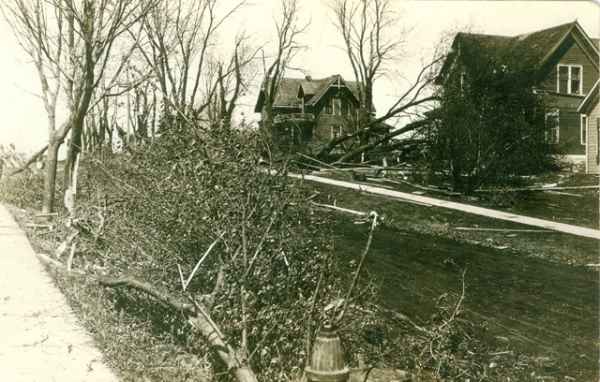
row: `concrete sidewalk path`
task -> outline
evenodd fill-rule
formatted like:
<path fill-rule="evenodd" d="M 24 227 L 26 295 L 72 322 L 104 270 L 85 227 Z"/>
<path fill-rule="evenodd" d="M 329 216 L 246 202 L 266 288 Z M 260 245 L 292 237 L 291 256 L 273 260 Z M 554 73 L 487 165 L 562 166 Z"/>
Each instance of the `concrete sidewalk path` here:
<path fill-rule="evenodd" d="M 507 212 L 439 199 L 431 197 L 423 196 L 397 191 L 351 182 L 338 180 L 312 175 L 287 174 L 291 177 L 335 186 L 369 193 L 428 205 L 460 211 L 471 214 L 493 218 L 556 231 L 593 239 L 600 240 L 600 230 L 556 222 Z"/>
<path fill-rule="evenodd" d="M 102 356 L 90 336 L 79 323 L 67 303 L 65 298 L 55 285 L 37 258 L 25 235 L 4 206 L 0 205 L 0 381 L 16 382 L 116 382 L 119 378 L 102 362 Z"/>

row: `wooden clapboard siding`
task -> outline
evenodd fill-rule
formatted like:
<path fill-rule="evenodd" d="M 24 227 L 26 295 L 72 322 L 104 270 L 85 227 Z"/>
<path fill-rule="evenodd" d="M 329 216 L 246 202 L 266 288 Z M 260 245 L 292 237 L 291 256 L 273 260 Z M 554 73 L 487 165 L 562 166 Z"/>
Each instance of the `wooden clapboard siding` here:
<path fill-rule="evenodd" d="M 557 92 L 557 72 L 559 64 L 568 65 L 582 65 L 583 79 L 582 89 L 584 97 L 588 93 L 594 84 L 598 79 L 598 70 L 590 56 L 583 47 L 584 42 L 570 34 L 567 38 L 560 49 L 555 52 L 554 57 L 550 59 L 544 71 L 545 75 L 541 83 L 541 88 L 547 91 L 553 92 Z"/>
<path fill-rule="evenodd" d="M 559 143 L 557 148 L 560 153 L 570 155 L 585 155 L 586 147 L 580 142 L 580 115 L 576 109 L 583 100 L 598 79 L 598 70 L 590 56 L 590 52 L 582 38 L 572 33 L 565 39 L 562 45 L 548 62 L 546 68 L 543 72 L 545 76 L 541 83 L 541 88 L 549 92 L 546 103 L 550 109 L 560 109 L 560 122 Z M 557 93 L 557 77 L 558 65 L 580 65 L 582 69 L 582 95 L 562 94 Z"/>
<path fill-rule="evenodd" d="M 586 158 L 587 164 L 586 169 L 588 174 L 589 173 L 595 174 L 599 173 L 598 156 L 598 124 L 600 121 L 600 104 L 596 103 L 596 104 L 592 111 L 588 116 L 587 139 L 587 153 Z"/>

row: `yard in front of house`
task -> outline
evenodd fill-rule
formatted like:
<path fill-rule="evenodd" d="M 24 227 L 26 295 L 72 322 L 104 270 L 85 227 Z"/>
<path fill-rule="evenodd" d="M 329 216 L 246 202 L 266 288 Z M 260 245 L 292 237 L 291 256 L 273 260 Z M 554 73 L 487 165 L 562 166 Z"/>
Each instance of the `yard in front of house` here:
<path fill-rule="evenodd" d="M 521 229 L 528 227 L 448 210 L 405 203 L 395 200 L 322 185 L 314 185 L 320 193 L 316 199 L 321 202 L 362 211 L 373 210 L 384 216 L 384 225 L 376 231 L 367 262 L 367 269 L 380 283 L 382 303 L 388 308 L 399 311 L 419 322 L 423 322 L 436 312 L 438 299 L 447 292 L 461 292 L 461 273 L 466 269 L 465 284 L 464 319 L 481 325 L 476 338 L 498 348 L 498 357 L 506 356 L 512 350 L 523 352 L 540 365 L 538 375 L 562 380 L 567 376 L 585 381 L 598 380 L 598 310 L 599 286 L 597 268 L 585 265 L 598 262 L 598 241 L 554 232 L 521 232 L 457 231 L 456 226 Z M 358 256 L 366 238 L 367 228 L 346 215 L 338 214 L 336 221 L 336 248 L 339 256 Z M 524 199 L 517 204 L 519 212 L 528 207 L 533 210 L 545 198 L 557 198 L 557 194 L 536 193 L 532 195 L 541 199 Z M 565 221 L 571 211 L 566 202 L 563 215 L 557 216 L 557 221 Z M 598 205 L 591 203 L 583 209 L 592 216 Z"/>

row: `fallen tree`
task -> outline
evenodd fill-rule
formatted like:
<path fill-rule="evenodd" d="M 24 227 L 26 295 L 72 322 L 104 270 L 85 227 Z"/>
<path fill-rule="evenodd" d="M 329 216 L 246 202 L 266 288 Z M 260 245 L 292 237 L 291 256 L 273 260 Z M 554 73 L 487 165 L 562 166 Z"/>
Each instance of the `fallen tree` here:
<path fill-rule="evenodd" d="M 421 128 L 428 125 L 431 121 L 428 119 L 424 119 L 422 120 L 416 121 L 382 136 L 378 137 L 371 142 L 358 147 L 344 154 L 337 160 L 333 163 L 335 164 L 348 161 L 355 158 L 360 155 L 387 143 L 392 149 L 398 148 L 403 146 L 412 144 L 413 140 L 400 140 L 389 145 L 391 139 L 400 135 L 416 131 Z"/>

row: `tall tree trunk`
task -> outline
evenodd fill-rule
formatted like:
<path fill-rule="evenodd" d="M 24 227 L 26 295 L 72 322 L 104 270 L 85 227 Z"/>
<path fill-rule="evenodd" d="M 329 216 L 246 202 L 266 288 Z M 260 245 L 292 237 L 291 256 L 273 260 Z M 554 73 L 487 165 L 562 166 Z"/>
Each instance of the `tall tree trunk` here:
<path fill-rule="evenodd" d="M 83 130 L 83 123 L 85 115 L 78 115 L 73 117 L 72 121 L 71 136 L 68 148 L 66 160 L 64 166 L 64 188 L 65 190 L 71 187 L 73 171 L 77 157 L 81 151 Z M 89 105 L 89 98 L 88 103 Z"/>
<path fill-rule="evenodd" d="M 55 187 L 57 167 L 58 152 L 61 144 L 61 140 L 51 136 L 47 151 L 46 164 L 46 174 L 44 182 L 44 191 L 42 211 L 44 213 L 50 213 L 54 212 Z"/>

